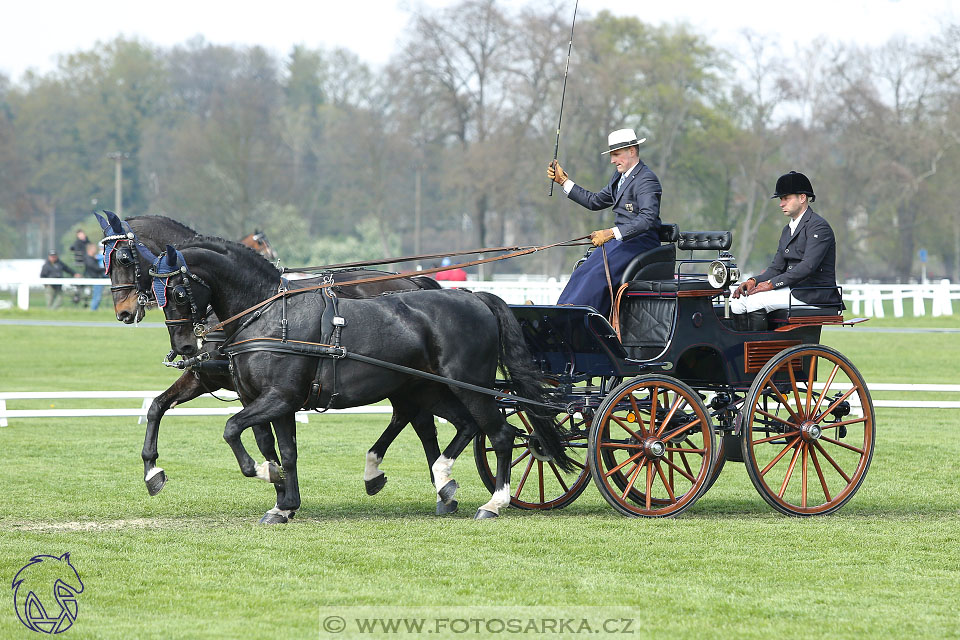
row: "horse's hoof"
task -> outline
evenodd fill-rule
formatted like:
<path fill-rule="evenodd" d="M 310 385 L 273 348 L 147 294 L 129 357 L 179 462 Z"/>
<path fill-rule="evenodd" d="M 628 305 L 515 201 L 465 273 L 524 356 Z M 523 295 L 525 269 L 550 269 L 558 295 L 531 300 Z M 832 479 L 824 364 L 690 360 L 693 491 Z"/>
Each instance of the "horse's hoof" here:
<path fill-rule="evenodd" d="M 278 524 L 286 524 L 293 517 L 293 513 L 289 518 L 278 513 L 268 512 L 259 520 L 259 524 L 265 524 L 269 525 Z"/>
<path fill-rule="evenodd" d="M 269 482 L 273 484 L 282 484 L 285 478 L 285 474 L 281 466 L 272 461 L 270 461 L 268 465 Z"/>
<path fill-rule="evenodd" d="M 149 477 L 145 479 L 145 483 L 150 496 L 156 496 L 163 488 L 167 480 L 165 473 L 163 469 L 157 468 L 155 473 Z"/>
<path fill-rule="evenodd" d="M 491 511 L 486 510 L 482 508 L 479 508 L 474 518 L 478 520 L 482 519 L 497 518 L 498 514 Z"/>
<path fill-rule="evenodd" d="M 438 492 L 439 497 L 442 502 L 447 503 L 453 500 L 455 493 L 459 487 L 458 483 L 454 480 L 449 480 Z"/>
<path fill-rule="evenodd" d="M 452 500 L 448 502 L 437 501 L 436 514 L 438 515 L 446 515 L 457 512 L 458 506 L 458 501 Z"/>
<path fill-rule="evenodd" d="M 382 474 L 370 480 L 364 480 L 366 493 L 370 496 L 377 494 L 384 486 L 387 482 L 387 478 L 385 474 Z"/>

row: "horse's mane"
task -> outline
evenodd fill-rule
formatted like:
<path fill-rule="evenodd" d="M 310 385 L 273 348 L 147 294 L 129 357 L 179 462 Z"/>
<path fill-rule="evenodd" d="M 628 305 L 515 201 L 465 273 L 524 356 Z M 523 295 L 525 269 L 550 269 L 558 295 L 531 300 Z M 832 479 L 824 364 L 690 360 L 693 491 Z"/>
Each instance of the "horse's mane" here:
<path fill-rule="evenodd" d="M 210 250 L 228 256 L 241 262 L 237 267 L 255 269 L 265 277 L 275 280 L 280 276 L 280 272 L 273 264 L 252 248 L 242 244 L 214 236 L 195 235 L 191 238 L 175 245 L 179 251 L 195 247 Z"/>
<path fill-rule="evenodd" d="M 132 216 L 124 219 L 126 222 L 131 223 L 137 222 L 150 224 L 153 223 L 173 228 L 178 232 L 192 236 L 200 235 L 196 231 L 181 222 L 162 215 L 142 215 L 140 216 Z"/>

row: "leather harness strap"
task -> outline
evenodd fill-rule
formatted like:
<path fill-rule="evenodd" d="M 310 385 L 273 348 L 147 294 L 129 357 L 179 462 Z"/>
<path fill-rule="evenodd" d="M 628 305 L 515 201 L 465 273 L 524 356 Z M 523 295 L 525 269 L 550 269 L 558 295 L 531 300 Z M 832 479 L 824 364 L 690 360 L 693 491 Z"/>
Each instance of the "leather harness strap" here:
<path fill-rule="evenodd" d="M 432 268 L 416 272 L 415 274 L 393 274 L 362 279 L 346 282 L 329 282 L 318 285 L 292 290 L 284 290 L 234 315 L 207 329 L 206 333 L 219 330 L 228 324 L 282 297 L 306 293 L 312 291 L 325 289 L 335 286 L 343 287 L 376 282 L 380 282 L 409 277 L 413 275 L 420 276 L 435 273 L 457 267 L 462 268 L 525 255 L 550 248 L 580 241 L 590 236 L 583 236 L 574 239 L 541 246 L 527 248 L 504 255 L 462 263 L 458 265 L 452 265 Z"/>

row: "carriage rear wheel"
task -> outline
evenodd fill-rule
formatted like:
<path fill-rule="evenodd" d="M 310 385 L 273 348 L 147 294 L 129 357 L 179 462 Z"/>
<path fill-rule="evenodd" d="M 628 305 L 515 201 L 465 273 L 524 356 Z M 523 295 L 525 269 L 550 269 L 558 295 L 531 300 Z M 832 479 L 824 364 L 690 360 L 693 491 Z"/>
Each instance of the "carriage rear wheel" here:
<path fill-rule="evenodd" d="M 574 460 L 575 468 L 573 472 L 565 472 L 539 452 L 536 440 L 529 437 L 534 433 L 533 426 L 524 410 L 516 407 L 503 407 L 502 411 L 509 424 L 515 428 L 511 466 L 511 505 L 521 509 L 536 510 L 557 509 L 567 506 L 579 497 L 588 485 L 590 476 L 586 465 L 587 431 L 586 421 L 580 414 L 568 415 L 564 413 L 556 416 L 555 423 L 567 432 L 565 447 L 567 454 Z M 496 455 L 485 435 L 481 433 L 474 441 L 474 455 L 480 477 L 489 491 L 495 491 Z"/>
<path fill-rule="evenodd" d="M 685 383 L 665 375 L 653 374 L 628 380 L 610 393 L 599 407 L 590 430 L 588 453 L 588 465 L 595 483 L 603 496 L 616 510 L 627 516 L 660 517 L 676 515 L 692 505 L 706 489 L 716 454 L 716 442 L 711 420 L 698 394 Z"/>
<path fill-rule="evenodd" d="M 741 417 L 742 454 L 750 479 L 763 498 L 779 512 L 797 516 L 822 515 L 834 512 L 851 499 L 863 482 L 873 456 L 875 428 L 874 411 L 870 395 L 861 375 L 848 359 L 834 349 L 820 345 L 800 345 L 783 350 L 772 358 L 759 372 L 745 400 Z"/>

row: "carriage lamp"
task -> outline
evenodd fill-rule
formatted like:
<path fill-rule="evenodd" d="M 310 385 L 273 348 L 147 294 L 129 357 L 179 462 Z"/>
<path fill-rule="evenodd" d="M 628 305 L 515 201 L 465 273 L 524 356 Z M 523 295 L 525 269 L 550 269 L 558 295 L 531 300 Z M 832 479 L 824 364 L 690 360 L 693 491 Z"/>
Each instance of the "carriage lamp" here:
<path fill-rule="evenodd" d="M 739 279 L 740 275 L 740 271 L 738 267 L 729 260 L 733 257 L 731 254 L 721 254 L 720 259 L 715 260 L 710 263 L 707 270 L 707 279 L 710 285 L 717 289 L 727 289 L 731 284 L 735 284 Z M 724 296 L 724 318 L 730 318 L 729 305 L 729 296 Z"/>

